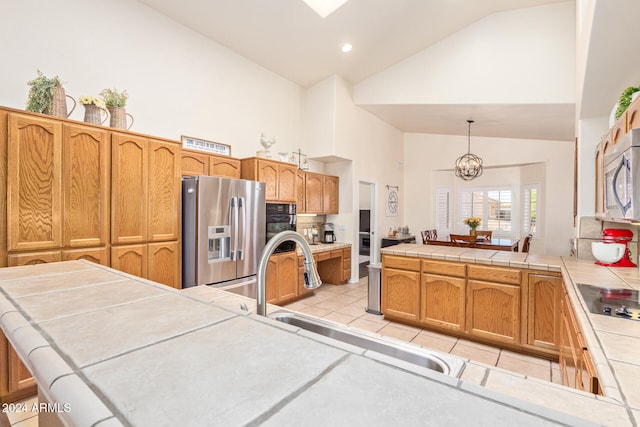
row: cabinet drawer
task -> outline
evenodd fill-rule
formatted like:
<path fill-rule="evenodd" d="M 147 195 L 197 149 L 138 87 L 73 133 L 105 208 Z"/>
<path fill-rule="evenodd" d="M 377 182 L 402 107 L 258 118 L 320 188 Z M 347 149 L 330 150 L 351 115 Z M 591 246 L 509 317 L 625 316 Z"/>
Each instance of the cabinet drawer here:
<path fill-rule="evenodd" d="M 486 281 L 519 285 L 521 281 L 521 271 L 516 269 L 508 268 L 483 266 L 472 264 L 468 264 L 468 275 L 469 279 L 477 279 Z"/>
<path fill-rule="evenodd" d="M 454 263 L 442 261 L 422 260 L 422 271 L 425 273 L 430 273 L 443 275 L 448 276 L 461 277 L 465 277 L 466 269 L 465 264 L 459 263 Z"/>
<path fill-rule="evenodd" d="M 330 257 L 333 258 L 338 258 L 342 257 L 342 251 L 341 249 L 339 250 L 332 250 L 330 253 Z"/>
<path fill-rule="evenodd" d="M 383 255 L 383 267 L 388 268 L 394 268 L 403 270 L 420 271 L 420 259 L 401 256 Z"/>
<path fill-rule="evenodd" d="M 349 248 L 345 248 L 342 250 L 343 258 L 343 259 L 348 260 L 352 259 L 351 258 L 351 249 Z"/>
<path fill-rule="evenodd" d="M 330 251 L 326 251 L 322 252 L 319 252 L 313 255 L 316 259 L 316 262 L 320 262 L 325 261 L 331 258 L 331 254 Z"/>

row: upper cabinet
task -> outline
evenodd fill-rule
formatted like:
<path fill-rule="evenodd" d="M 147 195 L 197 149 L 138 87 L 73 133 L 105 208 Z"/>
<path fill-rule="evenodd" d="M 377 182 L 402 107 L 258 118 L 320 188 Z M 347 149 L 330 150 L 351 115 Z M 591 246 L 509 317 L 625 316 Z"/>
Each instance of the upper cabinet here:
<path fill-rule="evenodd" d="M 303 213 L 328 214 L 335 214 L 339 213 L 339 179 L 338 177 L 311 172 L 298 171 L 298 192 L 303 191 L 303 196 L 298 195 L 297 213 Z"/>
<path fill-rule="evenodd" d="M 232 178 L 241 178 L 241 161 L 232 157 L 210 154 L 188 150 L 182 150 L 181 157 L 181 172 L 182 176 L 196 176 L 201 175 L 216 176 Z"/>
<path fill-rule="evenodd" d="M 296 189 L 298 177 L 297 168 L 293 165 L 286 163 L 254 157 L 241 160 L 241 177 L 245 179 L 260 181 L 265 183 L 265 197 L 267 202 L 273 202 L 296 203 Z"/>

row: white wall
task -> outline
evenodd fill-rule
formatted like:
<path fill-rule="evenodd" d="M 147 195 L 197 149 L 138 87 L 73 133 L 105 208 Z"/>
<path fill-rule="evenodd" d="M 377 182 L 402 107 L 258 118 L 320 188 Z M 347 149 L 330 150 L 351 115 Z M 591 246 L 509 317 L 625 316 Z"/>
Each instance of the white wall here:
<path fill-rule="evenodd" d="M 3 41 L 3 54 L 0 58 L 0 105 L 24 110 L 28 92 L 27 82 L 36 77 L 38 68 L 48 76 L 59 75 L 65 83 L 66 93 L 77 99 L 83 95 L 93 95 L 107 87 L 126 89 L 130 95 L 127 110 L 136 118 L 132 131 L 175 139 L 188 135 L 230 144 L 235 158 L 253 156 L 261 147 L 259 141 L 262 132 L 277 139 L 271 151 L 292 151 L 298 148 L 302 135 L 301 111 L 302 91 L 300 87 L 182 26 L 136 1 L 126 0 L 93 1 L 73 0 L 40 1 L 36 0 L 3 1 L 0 17 L 0 37 Z M 70 118 L 83 120 L 83 107 L 78 106 Z"/>
<path fill-rule="evenodd" d="M 553 255 L 568 255 L 570 248 L 569 242 L 573 235 L 573 162 L 574 148 L 573 143 L 564 142 L 471 137 L 471 151 L 482 158 L 487 169 L 484 175 L 468 184 L 472 186 L 500 185 L 511 184 L 518 185 L 524 177 L 530 179 L 531 175 L 515 171 L 509 176 L 505 177 L 499 170 L 491 171 L 492 167 L 510 167 L 532 163 L 543 163 L 545 171 L 544 181 L 549 184 L 543 194 L 543 220 L 546 239 L 535 245 L 538 251 Z M 435 223 L 434 217 L 435 185 L 443 182 L 434 180 L 434 171 L 448 170 L 450 174 L 450 183 L 454 185 L 463 185 L 455 182 L 453 168 L 456 158 L 467 152 L 467 136 L 415 134 L 405 134 L 404 142 L 405 154 L 405 219 L 412 230 L 432 228 Z"/>
<path fill-rule="evenodd" d="M 453 104 L 496 103 L 500 104 L 575 103 L 575 3 L 572 1 L 493 14 L 357 85 L 354 98 L 357 104 Z"/>

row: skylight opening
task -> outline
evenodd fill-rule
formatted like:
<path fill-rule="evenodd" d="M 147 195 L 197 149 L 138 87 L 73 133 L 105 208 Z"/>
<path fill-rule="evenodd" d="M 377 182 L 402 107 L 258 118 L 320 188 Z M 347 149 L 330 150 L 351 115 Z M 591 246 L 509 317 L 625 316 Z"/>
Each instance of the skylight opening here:
<path fill-rule="evenodd" d="M 302 0 L 320 16 L 324 19 L 349 0 Z"/>

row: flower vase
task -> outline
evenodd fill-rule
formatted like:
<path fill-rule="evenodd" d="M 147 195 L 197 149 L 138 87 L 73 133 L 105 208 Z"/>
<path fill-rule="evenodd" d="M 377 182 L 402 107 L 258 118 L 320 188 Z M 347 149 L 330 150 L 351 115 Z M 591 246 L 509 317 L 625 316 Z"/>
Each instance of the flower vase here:
<path fill-rule="evenodd" d="M 110 118 L 110 127 L 122 129 L 130 129 L 133 124 L 134 120 L 133 116 L 131 114 L 127 113 L 124 107 L 118 107 L 108 106 L 107 109 L 109 110 Z M 127 116 L 131 119 L 131 123 L 127 126 Z"/>
<path fill-rule="evenodd" d="M 102 125 L 107 120 L 108 116 L 108 112 L 104 109 L 94 104 L 85 104 L 84 107 L 85 107 L 84 122 L 93 124 Z M 103 111 L 104 113 L 104 120 L 102 116 Z"/>
<path fill-rule="evenodd" d="M 475 236 L 477 235 L 476 230 L 476 228 L 470 228 L 469 232 L 470 236 Z"/>
<path fill-rule="evenodd" d="M 64 88 L 60 86 L 55 86 L 53 92 L 53 97 L 50 108 L 45 109 L 44 113 L 55 116 L 55 117 L 68 118 L 74 110 L 76 106 L 76 102 L 74 98 L 66 94 Z M 73 103 L 71 110 L 67 114 L 67 107 L 66 98 L 70 98 Z"/>

